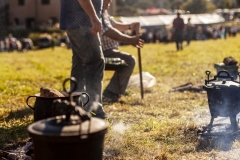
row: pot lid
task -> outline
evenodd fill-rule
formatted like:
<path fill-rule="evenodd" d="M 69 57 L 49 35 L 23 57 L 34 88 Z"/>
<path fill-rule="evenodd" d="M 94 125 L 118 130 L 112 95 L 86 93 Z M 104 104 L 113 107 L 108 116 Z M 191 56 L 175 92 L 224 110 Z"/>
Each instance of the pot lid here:
<path fill-rule="evenodd" d="M 47 136 L 58 136 L 56 137 L 63 136 L 75 136 L 93 134 L 107 129 L 108 126 L 106 121 L 103 120 L 98 118 L 92 117 L 88 120 L 81 122 L 80 117 L 77 115 L 71 115 L 71 117 L 69 121 L 65 120 L 67 116 L 63 115 L 65 116 L 59 116 L 38 121 L 33 123 L 34 124 L 29 125 L 27 129 L 29 133 L 36 135 Z"/>
<path fill-rule="evenodd" d="M 240 86 L 240 84 L 236 82 L 232 81 L 213 81 L 209 83 L 205 85 L 205 86 L 209 88 L 209 87 L 214 88 L 239 88 Z"/>
<path fill-rule="evenodd" d="M 226 69 L 233 68 L 238 68 L 240 67 L 236 64 L 237 65 L 226 65 L 223 63 L 216 63 L 215 62 L 214 67 L 219 67 L 223 69 L 228 68 Z"/>

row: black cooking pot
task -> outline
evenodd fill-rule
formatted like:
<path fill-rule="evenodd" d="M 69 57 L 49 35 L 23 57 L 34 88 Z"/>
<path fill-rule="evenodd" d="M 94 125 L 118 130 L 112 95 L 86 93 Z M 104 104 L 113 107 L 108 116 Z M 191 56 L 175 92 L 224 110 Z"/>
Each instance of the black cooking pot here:
<path fill-rule="evenodd" d="M 66 120 L 66 116 L 60 116 L 46 119 L 35 122 L 28 126 L 27 130 L 30 136 L 33 140 L 34 148 L 34 152 L 36 160 L 102 160 L 104 141 L 104 137 L 108 126 L 106 121 L 98 118 L 92 117 L 83 121 L 80 116 L 75 115 L 71 115 L 69 120 Z"/>
<path fill-rule="evenodd" d="M 219 117 L 217 116 L 226 117 L 230 117 L 231 124 L 234 129 L 237 129 L 238 127 L 236 119 L 236 115 L 240 112 L 240 83 L 236 81 L 234 81 L 234 77 L 230 75 L 227 71 L 220 71 L 213 79 L 209 80 L 210 71 L 206 71 L 207 77 L 208 75 L 208 80 L 205 80 L 205 85 L 202 87 L 207 91 L 208 101 L 209 107 L 212 119 L 211 120 L 210 124 L 212 125 L 213 121 L 213 119 Z M 220 77 L 221 81 L 218 80 Z"/>
<path fill-rule="evenodd" d="M 92 117 L 90 113 L 85 112 L 82 107 L 75 104 L 70 93 L 70 101 L 58 99 L 54 101 L 52 107 L 58 112 L 63 113 L 66 115 L 59 116 L 38 121 L 28 126 L 27 130 L 30 136 L 33 140 L 34 152 L 36 160 L 102 160 L 104 137 L 108 126 L 106 121 L 98 118 Z"/>
<path fill-rule="evenodd" d="M 87 93 L 83 92 L 73 92 L 77 87 L 77 83 L 75 78 L 72 77 L 70 78 L 65 79 L 63 83 L 64 95 L 68 95 L 65 97 L 56 97 L 52 98 L 44 97 L 40 97 L 40 94 L 37 94 L 33 96 L 28 96 L 27 100 L 26 98 L 26 103 L 28 107 L 32 109 L 34 112 L 34 121 L 42 120 L 43 119 L 57 116 L 63 114 L 58 113 L 54 110 L 52 105 L 53 105 L 54 100 L 58 99 L 62 100 L 66 100 L 70 101 L 70 95 L 66 90 L 65 86 L 66 82 L 70 80 L 74 84 L 74 88 L 70 91 L 68 91 L 72 93 L 72 97 L 75 102 L 80 106 L 83 107 L 88 103 L 89 99 L 89 97 Z M 29 104 L 29 100 L 33 98 L 35 98 L 35 102 L 33 107 Z M 85 97 L 86 101 L 86 102 L 83 103 L 82 98 Z"/>

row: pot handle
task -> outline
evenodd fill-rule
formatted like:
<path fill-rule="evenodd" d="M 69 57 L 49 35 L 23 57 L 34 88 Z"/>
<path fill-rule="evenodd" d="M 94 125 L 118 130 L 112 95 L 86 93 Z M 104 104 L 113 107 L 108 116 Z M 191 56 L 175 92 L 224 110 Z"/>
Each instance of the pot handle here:
<path fill-rule="evenodd" d="M 63 88 L 66 93 L 67 91 L 67 90 L 65 86 L 67 81 L 70 81 L 72 83 L 73 87 L 68 93 L 69 93 L 70 97 L 72 97 L 72 93 L 77 90 L 78 86 L 77 81 L 74 77 L 70 77 L 70 78 L 65 79 L 63 83 Z M 85 94 L 87 97 L 87 102 L 83 103 L 82 106 L 83 107 L 88 103 L 90 98 L 88 94 L 86 92 L 82 92 L 81 94 Z M 80 104 L 80 98 L 82 97 L 79 97 L 78 101 Z"/>
<path fill-rule="evenodd" d="M 230 72 L 228 72 L 224 70 L 220 71 L 219 71 L 216 77 L 215 75 L 214 78 L 218 77 L 219 78 L 230 78 L 232 82 L 233 81 L 234 81 L 233 75 L 232 77 L 229 73 Z M 225 76 L 226 75 L 221 75 L 221 73 L 225 73 L 227 75 Z"/>
<path fill-rule="evenodd" d="M 34 110 L 34 108 L 28 104 L 28 100 L 32 97 L 36 98 L 36 96 L 29 96 L 26 100 L 26 102 L 27 106 L 33 110 Z"/>
<path fill-rule="evenodd" d="M 69 82 L 72 83 L 73 87 L 72 90 L 71 88 L 69 92 L 68 92 L 71 97 L 71 95 L 72 93 L 77 90 L 78 86 L 77 81 L 74 77 L 69 77 L 71 78 L 66 78 L 63 83 L 63 89 L 66 93 L 67 91 L 66 86 L 65 86 L 67 81 L 71 81 Z"/>
<path fill-rule="evenodd" d="M 85 106 L 89 101 L 90 98 L 89 95 L 85 92 L 80 93 L 83 95 L 84 93 L 86 95 L 87 99 L 88 100 L 84 103 L 82 103 L 82 107 L 86 107 Z M 81 96 L 80 96 L 78 100 L 79 105 L 82 101 Z"/>

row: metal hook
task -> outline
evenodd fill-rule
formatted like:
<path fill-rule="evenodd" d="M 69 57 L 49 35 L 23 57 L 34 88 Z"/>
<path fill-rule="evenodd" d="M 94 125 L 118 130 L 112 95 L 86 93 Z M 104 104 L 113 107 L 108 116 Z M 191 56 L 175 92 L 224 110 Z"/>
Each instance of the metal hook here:
<path fill-rule="evenodd" d="M 73 92 L 77 90 L 78 85 L 77 84 L 77 80 L 73 77 L 69 77 L 71 78 L 66 78 L 63 82 L 63 90 L 69 94 L 69 96 L 71 96 Z M 67 92 L 66 86 L 65 86 L 68 81 L 69 81 L 73 84 L 73 88 L 68 91 Z"/>
<path fill-rule="evenodd" d="M 207 80 L 205 80 L 205 85 L 209 82 L 209 78 L 211 73 L 210 71 L 207 71 L 205 72 L 207 76 Z"/>

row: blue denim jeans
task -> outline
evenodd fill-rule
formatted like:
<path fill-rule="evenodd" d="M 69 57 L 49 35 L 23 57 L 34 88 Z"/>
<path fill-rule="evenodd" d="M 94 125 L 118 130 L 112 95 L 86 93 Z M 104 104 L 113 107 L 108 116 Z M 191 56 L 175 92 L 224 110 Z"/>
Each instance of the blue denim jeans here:
<path fill-rule="evenodd" d="M 95 35 L 91 33 L 91 27 L 87 26 L 79 26 L 77 29 L 67 30 L 68 36 L 72 44 L 72 62 L 71 77 L 75 77 L 78 83 L 77 91 L 82 92 L 86 92 L 90 96 L 90 100 L 86 106 L 84 107 L 85 111 L 89 112 L 93 112 L 100 115 L 104 111 L 102 107 L 102 83 L 104 71 L 104 58 L 101 46 L 100 38 L 98 34 Z M 71 84 L 71 90 L 73 87 Z"/>

